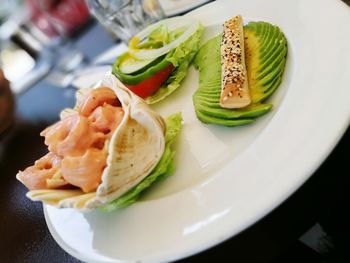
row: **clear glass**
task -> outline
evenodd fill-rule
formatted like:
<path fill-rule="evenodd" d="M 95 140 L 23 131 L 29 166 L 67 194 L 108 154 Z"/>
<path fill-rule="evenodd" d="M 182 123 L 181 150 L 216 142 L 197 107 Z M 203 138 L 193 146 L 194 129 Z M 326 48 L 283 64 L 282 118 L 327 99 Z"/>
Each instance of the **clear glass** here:
<path fill-rule="evenodd" d="M 51 6 L 50 7 L 51 1 L 45 0 L 33 0 L 34 4 L 36 2 L 41 14 L 41 21 L 46 23 L 48 28 L 47 32 L 51 32 L 50 41 L 46 44 L 45 48 L 42 52 L 42 54 L 47 60 L 52 61 L 53 67 L 47 79 L 51 83 L 58 86 L 65 87 L 69 85 L 73 76 L 75 71 L 87 65 L 88 61 L 84 53 L 78 48 L 70 37 L 68 29 L 63 20 L 53 16 Z M 62 2 L 65 6 L 60 8 L 61 15 L 65 14 L 70 16 L 74 15 L 73 11 L 69 13 L 64 10 L 64 8 L 75 8 L 77 13 L 79 11 L 77 4 L 76 0 L 68 0 L 66 1 L 57 1 L 58 4 Z M 79 16 L 79 13 L 75 14 Z"/>
<path fill-rule="evenodd" d="M 129 42 L 130 38 L 149 25 L 164 18 L 165 16 L 163 9 L 157 0 L 86 0 L 88 4 L 90 11 L 105 29 L 113 35 L 116 39 L 120 39 L 126 44 Z"/>

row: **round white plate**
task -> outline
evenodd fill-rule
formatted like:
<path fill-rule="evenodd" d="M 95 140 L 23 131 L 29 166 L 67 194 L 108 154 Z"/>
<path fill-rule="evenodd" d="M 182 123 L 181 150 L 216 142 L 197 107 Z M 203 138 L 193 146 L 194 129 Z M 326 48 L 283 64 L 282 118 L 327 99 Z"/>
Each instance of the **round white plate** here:
<path fill-rule="evenodd" d="M 289 49 L 287 66 L 282 84 L 270 100 L 275 106 L 272 112 L 260 118 L 251 125 L 233 128 L 204 125 L 197 120 L 192 105 L 192 95 L 198 84 L 198 73 L 191 67 L 183 86 L 169 98 L 155 108 L 165 115 L 182 110 L 185 126 L 176 145 L 177 150 L 176 161 L 177 172 L 171 177 L 153 187 L 142 200 L 127 208 L 111 213 L 94 212 L 82 214 L 69 209 L 61 210 L 45 205 L 45 214 L 48 226 L 55 240 L 70 254 L 84 261 L 93 262 L 146 262 L 175 260 L 204 250 L 235 235 L 260 219 L 287 198 L 307 180 L 332 150 L 350 123 L 350 26 L 350 9 L 340 1 L 328 0 L 292 0 L 288 1 L 270 0 L 234 0 L 225 0 L 211 3 L 189 14 L 201 20 L 206 27 L 204 38 L 207 39 L 218 33 L 224 20 L 241 13 L 245 20 L 263 20 L 279 25 L 288 39 Z"/>
<path fill-rule="evenodd" d="M 163 9 L 166 16 L 172 16 L 177 15 L 183 13 L 212 0 L 159 0 L 159 2 Z"/>

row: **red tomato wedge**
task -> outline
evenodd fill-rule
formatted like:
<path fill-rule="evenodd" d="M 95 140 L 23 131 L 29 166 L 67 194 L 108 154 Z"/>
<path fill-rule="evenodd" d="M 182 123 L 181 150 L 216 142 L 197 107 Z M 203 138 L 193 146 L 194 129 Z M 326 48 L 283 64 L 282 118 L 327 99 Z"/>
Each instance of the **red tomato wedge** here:
<path fill-rule="evenodd" d="M 139 83 L 135 85 L 130 85 L 126 84 L 127 87 L 137 95 L 142 98 L 145 98 L 155 93 L 160 87 L 168 78 L 172 72 L 174 68 L 174 67 L 171 63 L 170 65 L 161 70 L 149 78 L 144 80 Z"/>

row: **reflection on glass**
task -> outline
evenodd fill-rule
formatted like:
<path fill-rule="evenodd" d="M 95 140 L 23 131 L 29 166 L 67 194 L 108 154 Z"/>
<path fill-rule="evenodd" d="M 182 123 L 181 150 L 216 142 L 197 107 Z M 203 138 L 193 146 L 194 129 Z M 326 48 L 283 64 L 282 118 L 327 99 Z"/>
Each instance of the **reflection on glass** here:
<path fill-rule="evenodd" d="M 118 0 L 120 1 L 112 0 L 87 0 L 90 11 L 105 28 L 109 32 L 116 38 L 120 39 L 127 44 L 132 36 L 136 34 L 144 28 L 149 25 L 164 18 L 165 17 L 163 9 L 157 0 Z"/>

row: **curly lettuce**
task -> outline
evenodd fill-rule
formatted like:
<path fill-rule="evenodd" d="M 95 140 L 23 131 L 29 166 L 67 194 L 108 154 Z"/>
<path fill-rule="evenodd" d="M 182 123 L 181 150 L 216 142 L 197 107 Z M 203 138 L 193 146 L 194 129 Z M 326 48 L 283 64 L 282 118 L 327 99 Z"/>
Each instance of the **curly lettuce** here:
<path fill-rule="evenodd" d="M 146 103 L 151 104 L 157 103 L 162 100 L 176 90 L 180 85 L 182 81 L 187 75 L 187 71 L 199 48 L 200 44 L 201 36 L 203 32 L 203 27 L 204 26 L 200 25 L 196 32 L 190 37 L 176 48 L 168 53 L 165 59 L 174 65 L 175 69 L 174 71 L 168 79 L 159 89 L 156 93 L 150 96 L 145 99 Z"/>

